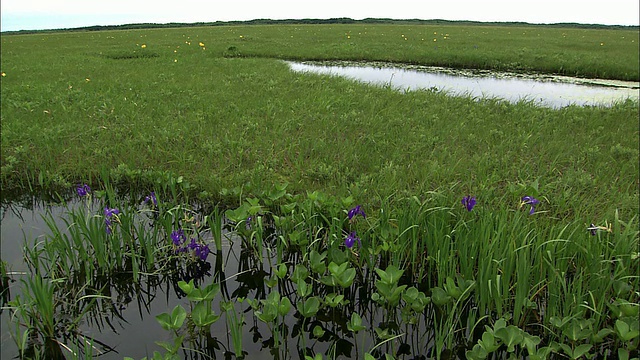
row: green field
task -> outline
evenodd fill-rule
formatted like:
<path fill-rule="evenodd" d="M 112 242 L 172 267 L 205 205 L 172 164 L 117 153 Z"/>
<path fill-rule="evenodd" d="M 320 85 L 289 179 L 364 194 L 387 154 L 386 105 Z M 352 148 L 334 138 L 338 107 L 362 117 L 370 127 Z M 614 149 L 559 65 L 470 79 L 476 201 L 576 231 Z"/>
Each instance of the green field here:
<path fill-rule="evenodd" d="M 439 189 L 457 195 L 473 192 L 488 207 L 511 202 L 533 185 L 551 217 L 584 218 L 586 222 L 613 216 L 616 208 L 627 218 L 638 212 L 638 102 L 622 103 L 612 108 L 567 108 L 559 110 L 451 97 L 426 90 L 406 94 L 338 79 L 293 73 L 279 59 L 315 60 L 328 59 L 371 60 L 504 70 L 529 71 L 638 81 L 638 32 L 629 30 L 497 26 L 336 24 L 332 25 L 267 25 L 2 35 L 2 185 L 4 190 L 61 189 L 82 181 L 95 182 L 101 170 L 107 169 L 133 187 L 146 187 L 158 177 L 169 173 L 182 177 L 207 200 L 221 201 L 220 190 L 238 187 L 257 192 L 283 182 L 296 192 L 322 190 L 335 195 L 352 194 L 366 202 L 392 194 L 415 195 Z"/>

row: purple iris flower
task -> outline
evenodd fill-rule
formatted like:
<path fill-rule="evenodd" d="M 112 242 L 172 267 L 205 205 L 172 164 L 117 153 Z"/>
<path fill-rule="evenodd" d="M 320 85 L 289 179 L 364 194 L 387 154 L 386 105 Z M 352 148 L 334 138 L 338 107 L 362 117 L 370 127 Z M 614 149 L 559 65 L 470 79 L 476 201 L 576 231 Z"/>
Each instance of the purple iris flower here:
<path fill-rule="evenodd" d="M 104 210 L 105 222 L 106 228 L 106 232 L 109 236 L 112 232 L 112 217 L 118 215 L 120 211 L 116 208 L 111 208 L 105 207 Z"/>
<path fill-rule="evenodd" d="M 529 215 L 532 215 L 535 211 L 535 205 L 537 205 L 540 201 L 537 199 L 533 197 L 529 196 L 526 196 L 522 198 L 522 201 L 521 206 L 526 205 L 530 205 L 531 207 L 529 213 Z"/>
<path fill-rule="evenodd" d="M 157 206 L 157 199 L 154 192 L 151 192 L 150 195 L 146 196 L 145 199 L 145 203 L 151 202 L 154 205 L 152 206 Z"/>
<path fill-rule="evenodd" d="M 206 260 L 207 257 L 210 251 L 209 247 L 206 245 L 200 244 L 196 247 L 195 252 L 196 256 L 198 256 L 202 261 Z"/>
<path fill-rule="evenodd" d="M 183 230 L 181 229 L 177 229 L 179 230 L 174 230 L 171 234 L 171 238 L 175 246 L 180 246 L 186 239 L 186 237 Z"/>
<path fill-rule="evenodd" d="M 80 197 L 84 197 L 90 195 L 91 191 L 90 187 L 86 184 L 82 184 L 77 186 L 77 192 Z"/>
<path fill-rule="evenodd" d="M 462 198 L 462 203 L 466 208 L 469 212 L 472 211 L 473 208 L 476 204 L 476 198 L 474 197 L 466 196 Z"/>
<path fill-rule="evenodd" d="M 347 236 L 345 240 L 345 244 L 347 248 L 352 248 L 356 241 L 359 243 L 361 243 L 359 238 L 357 236 L 355 231 L 353 231 Z"/>
<path fill-rule="evenodd" d="M 363 218 L 366 218 L 366 215 L 364 211 L 362 210 L 360 205 L 357 205 L 357 206 L 348 211 L 348 216 L 349 220 L 352 220 L 357 214 L 362 215 Z"/>

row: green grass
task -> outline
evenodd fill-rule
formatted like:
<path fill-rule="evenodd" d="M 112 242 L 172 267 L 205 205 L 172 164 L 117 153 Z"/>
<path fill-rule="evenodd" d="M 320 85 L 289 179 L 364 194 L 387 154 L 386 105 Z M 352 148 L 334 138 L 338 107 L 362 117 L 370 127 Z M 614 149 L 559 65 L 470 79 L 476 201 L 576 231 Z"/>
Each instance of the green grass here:
<path fill-rule="evenodd" d="M 635 31 L 530 27 L 399 25 L 293 25 L 289 26 L 240 26 L 2 36 L 2 150 L 2 189 L 47 190 L 66 188 L 83 181 L 97 183 L 101 171 L 110 171 L 115 179 L 132 188 L 146 188 L 180 177 L 207 200 L 222 201 L 221 190 L 242 187 L 246 193 L 259 193 L 279 183 L 288 183 L 291 192 L 320 190 L 336 196 L 350 195 L 371 203 L 391 195 L 420 195 L 437 189 L 461 197 L 469 193 L 478 196 L 480 208 L 516 207 L 521 196 L 532 195 L 545 199 L 539 209 L 551 218 L 579 219 L 586 224 L 612 219 L 617 209 L 624 220 L 638 213 L 638 102 L 621 103 L 611 108 L 568 108 L 557 110 L 538 108 L 528 103 L 511 104 L 454 97 L 428 91 L 404 93 L 325 76 L 296 74 L 276 59 L 331 59 L 378 60 L 464 67 L 536 71 L 638 80 L 638 37 Z"/>

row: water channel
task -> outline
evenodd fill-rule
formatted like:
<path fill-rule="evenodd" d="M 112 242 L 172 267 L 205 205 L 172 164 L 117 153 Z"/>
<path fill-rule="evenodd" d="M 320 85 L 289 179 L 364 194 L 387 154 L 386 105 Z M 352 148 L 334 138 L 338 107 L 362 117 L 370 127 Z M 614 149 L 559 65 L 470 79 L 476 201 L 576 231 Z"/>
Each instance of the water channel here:
<path fill-rule="evenodd" d="M 400 66 L 387 63 L 373 63 L 339 62 L 324 63 L 310 62 L 287 62 L 293 71 L 341 76 L 364 82 L 406 91 L 422 89 L 429 89 L 446 92 L 453 95 L 468 96 L 479 99 L 488 98 L 500 98 L 510 102 L 531 101 L 541 106 L 560 108 L 571 105 L 588 106 L 610 106 L 615 103 L 630 99 L 638 100 L 640 96 L 640 83 L 624 81 L 576 78 L 552 75 L 530 75 L 489 71 L 471 70 L 457 70 L 439 67 L 417 66 Z"/>

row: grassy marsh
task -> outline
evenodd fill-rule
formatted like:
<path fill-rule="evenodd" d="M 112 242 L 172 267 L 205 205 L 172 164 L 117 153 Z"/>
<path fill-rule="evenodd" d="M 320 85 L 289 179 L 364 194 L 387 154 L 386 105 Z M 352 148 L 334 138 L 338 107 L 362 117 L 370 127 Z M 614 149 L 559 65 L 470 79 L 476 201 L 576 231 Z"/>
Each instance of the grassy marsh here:
<path fill-rule="evenodd" d="M 209 200 L 220 201 L 223 188 L 246 187 L 248 192 L 260 191 L 277 183 L 288 183 L 293 191 L 322 190 L 339 196 L 350 194 L 363 199 L 392 194 L 411 195 L 438 189 L 477 194 L 483 207 L 514 201 L 532 186 L 549 201 L 544 211 L 557 218 L 611 219 L 617 208 L 626 219 L 638 212 L 638 102 L 621 103 L 611 108 L 570 107 L 558 110 L 539 108 L 527 103 L 512 104 L 448 96 L 428 91 L 400 92 L 351 82 L 343 79 L 291 73 L 286 65 L 274 59 L 344 59 L 377 60 L 516 70 L 523 69 L 578 75 L 638 79 L 637 33 L 630 30 L 548 29 L 540 27 L 341 25 L 293 26 L 245 26 L 15 35 L 2 37 L 2 176 L 3 189 L 63 188 L 80 181 L 95 181 L 103 168 L 131 183 L 150 184 L 167 172 L 184 177 Z M 535 49 L 536 56 L 515 56 L 524 49 Z M 577 70 L 567 70 L 570 62 Z"/>

